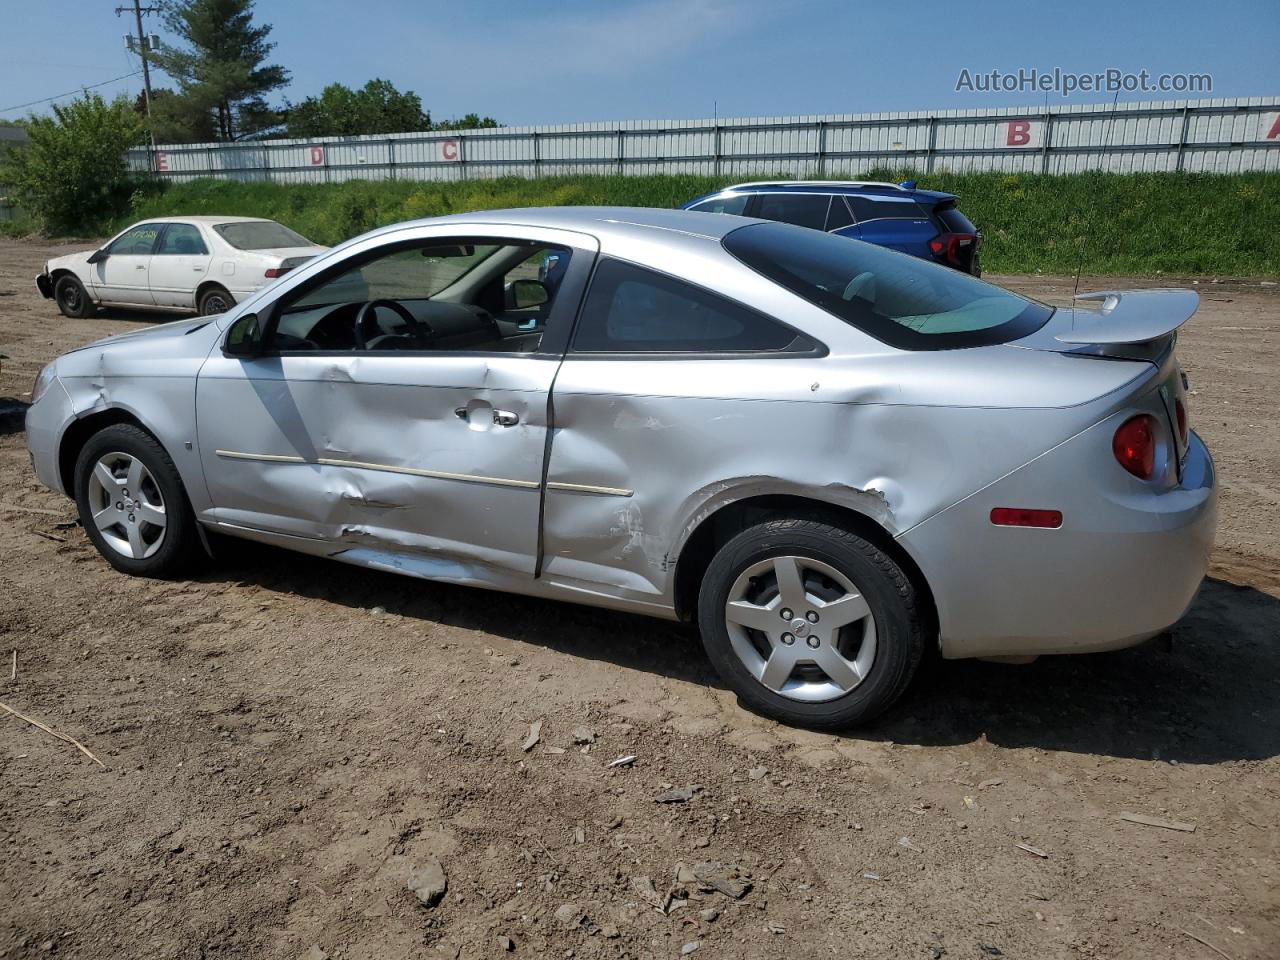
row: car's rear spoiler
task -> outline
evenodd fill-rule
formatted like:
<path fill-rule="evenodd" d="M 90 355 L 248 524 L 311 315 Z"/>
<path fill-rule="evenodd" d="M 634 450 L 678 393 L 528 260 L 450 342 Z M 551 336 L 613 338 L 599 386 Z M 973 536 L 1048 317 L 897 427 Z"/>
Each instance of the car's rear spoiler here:
<path fill-rule="evenodd" d="M 1142 290 L 1092 292 L 1078 295 L 1074 299 L 1078 301 L 1103 301 L 1099 310 L 1072 310 L 1074 321 L 1072 329 L 1057 334 L 1055 339 L 1065 344 L 1097 345 L 1112 344 L 1138 344 L 1157 340 L 1170 334 L 1187 321 L 1198 310 L 1199 296 L 1195 291 L 1183 289 L 1150 289 Z"/>

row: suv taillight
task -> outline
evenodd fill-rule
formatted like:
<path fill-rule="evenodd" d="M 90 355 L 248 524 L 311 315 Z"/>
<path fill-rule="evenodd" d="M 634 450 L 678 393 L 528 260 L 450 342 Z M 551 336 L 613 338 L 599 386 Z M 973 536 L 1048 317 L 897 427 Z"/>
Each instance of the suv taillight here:
<path fill-rule="evenodd" d="M 1118 428 L 1113 438 L 1113 453 L 1118 463 L 1131 474 L 1143 480 L 1150 480 L 1154 474 L 1158 424 L 1155 417 L 1148 414 L 1139 414 L 1128 419 Z"/>
<path fill-rule="evenodd" d="M 955 266 L 967 266 L 961 256 L 970 256 L 979 238 L 975 234 L 965 233 L 945 232 L 940 234 L 929 242 L 929 247 L 934 256 L 942 259 Z"/>
<path fill-rule="evenodd" d="M 1182 398 L 1175 399 L 1175 411 L 1178 433 L 1181 444 L 1184 448 L 1187 446 L 1189 438 L 1188 423 L 1188 416 L 1185 404 Z"/>

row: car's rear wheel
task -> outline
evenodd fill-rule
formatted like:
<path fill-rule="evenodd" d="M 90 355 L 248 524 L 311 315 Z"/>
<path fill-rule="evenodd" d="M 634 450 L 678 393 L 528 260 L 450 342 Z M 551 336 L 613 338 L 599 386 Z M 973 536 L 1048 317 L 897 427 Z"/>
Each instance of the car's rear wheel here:
<path fill-rule="evenodd" d="M 207 315 L 225 313 L 236 303 L 228 291 L 221 286 L 215 284 L 208 287 L 201 292 L 197 306 L 199 315 Z"/>
<path fill-rule="evenodd" d="M 200 546 L 194 518 L 178 472 L 163 447 L 147 433 L 134 425 L 119 424 L 107 427 L 92 436 L 79 453 L 75 471 L 75 492 L 81 523 L 87 535 L 107 561 L 122 572 L 149 577 L 168 577 L 182 572 L 199 553 Z"/>
<path fill-rule="evenodd" d="M 867 721 L 884 711 L 901 695 L 916 670 L 923 650 L 924 634 L 914 586 L 892 557 L 870 542 L 846 530 L 817 520 L 778 519 L 743 530 L 714 554 L 699 593 L 698 621 L 707 654 L 722 677 L 748 707 L 789 724 L 837 730 Z"/>
<path fill-rule="evenodd" d="M 70 318 L 88 318 L 94 313 L 95 307 L 81 282 L 74 275 L 66 274 L 59 278 L 55 284 L 54 289 L 55 300 L 62 314 Z"/>

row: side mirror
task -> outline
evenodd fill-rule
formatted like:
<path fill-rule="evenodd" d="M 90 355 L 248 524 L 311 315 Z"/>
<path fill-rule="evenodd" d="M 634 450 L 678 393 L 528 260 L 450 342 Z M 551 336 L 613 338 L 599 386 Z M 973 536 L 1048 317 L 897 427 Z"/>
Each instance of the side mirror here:
<path fill-rule="evenodd" d="M 105 249 L 97 249 L 87 259 L 88 264 L 96 264 L 105 260 L 106 260 L 109 255 Z"/>
<path fill-rule="evenodd" d="M 249 314 L 240 318 L 230 327 L 223 345 L 224 356 L 249 359 L 258 357 L 263 353 L 265 342 L 264 333 L 257 314 Z"/>
<path fill-rule="evenodd" d="M 541 306 L 550 301 L 550 294 L 546 284 L 539 280 L 528 278 L 516 279 L 511 283 L 506 293 L 506 306 L 510 309 L 525 309 Z"/>

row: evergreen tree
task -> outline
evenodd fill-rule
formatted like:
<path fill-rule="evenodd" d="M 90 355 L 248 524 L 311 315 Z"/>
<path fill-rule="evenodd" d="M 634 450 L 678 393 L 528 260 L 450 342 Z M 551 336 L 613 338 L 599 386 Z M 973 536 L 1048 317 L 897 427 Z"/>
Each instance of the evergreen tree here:
<path fill-rule="evenodd" d="M 166 10 L 165 25 L 187 45 L 182 48 L 163 50 L 153 56 L 160 67 L 177 81 L 179 89 L 175 96 L 153 101 L 157 131 L 188 142 L 206 139 L 229 141 L 264 135 L 280 125 L 281 113 L 268 104 L 267 95 L 289 83 L 289 73 L 282 66 L 266 62 L 276 44 L 268 41 L 271 25 L 253 25 L 254 0 L 175 0 Z"/>

